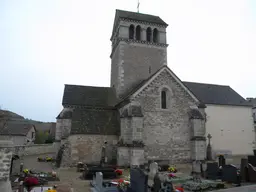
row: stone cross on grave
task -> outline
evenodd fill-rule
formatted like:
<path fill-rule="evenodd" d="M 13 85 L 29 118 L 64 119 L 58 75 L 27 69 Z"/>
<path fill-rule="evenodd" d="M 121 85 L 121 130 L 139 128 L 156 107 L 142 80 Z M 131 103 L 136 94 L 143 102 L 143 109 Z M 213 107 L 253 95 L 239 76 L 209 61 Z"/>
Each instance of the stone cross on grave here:
<path fill-rule="evenodd" d="M 207 136 L 208 140 L 207 151 L 207 156 L 206 154 L 207 160 L 212 160 L 212 150 L 210 141 L 212 137 L 211 134 L 208 134 Z"/>

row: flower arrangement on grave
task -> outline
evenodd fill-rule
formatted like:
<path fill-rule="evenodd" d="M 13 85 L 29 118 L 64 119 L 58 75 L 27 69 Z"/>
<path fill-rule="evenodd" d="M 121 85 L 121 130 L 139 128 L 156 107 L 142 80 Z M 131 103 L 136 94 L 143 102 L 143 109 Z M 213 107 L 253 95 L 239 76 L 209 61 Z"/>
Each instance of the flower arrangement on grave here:
<path fill-rule="evenodd" d="M 46 161 L 53 161 L 53 158 L 51 157 L 46 157 Z"/>
<path fill-rule="evenodd" d="M 38 185 L 39 183 L 39 182 L 38 178 L 34 177 L 29 176 L 31 177 L 26 177 L 24 180 L 23 185 L 26 187 L 27 191 L 31 191 L 33 188 L 33 187 Z"/>
<path fill-rule="evenodd" d="M 169 173 L 168 176 L 170 178 L 176 178 L 176 177 L 173 173 Z"/>
<path fill-rule="evenodd" d="M 40 162 L 42 162 L 46 161 L 47 162 L 51 162 L 55 160 L 51 157 L 46 157 L 48 156 L 44 157 L 39 157 L 36 159 Z"/>
<path fill-rule="evenodd" d="M 29 169 L 25 169 L 24 168 L 23 173 L 28 174 L 29 173 Z"/>
<path fill-rule="evenodd" d="M 117 179 L 117 184 L 118 182 L 117 187 L 119 190 L 120 191 L 124 191 L 122 192 L 126 191 L 130 184 L 130 182 L 123 179 L 119 179 L 118 181 Z"/>
<path fill-rule="evenodd" d="M 117 175 L 121 176 L 123 173 L 124 172 L 120 169 L 116 169 L 115 172 Z"/>
<path fill-rule="evenodd" d="M 176 173 L 177 171 L 176 167 L 172 166 L 171 165 L 168 169 L 168 171 L 172 173 Z"/>

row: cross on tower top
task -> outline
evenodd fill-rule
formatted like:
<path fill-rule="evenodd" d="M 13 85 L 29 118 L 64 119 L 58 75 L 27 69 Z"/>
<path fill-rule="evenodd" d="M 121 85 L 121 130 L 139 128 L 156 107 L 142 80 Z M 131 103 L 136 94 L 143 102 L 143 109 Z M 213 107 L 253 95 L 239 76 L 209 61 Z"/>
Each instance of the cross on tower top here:
<path fill-rule="evenodd" d="M 138 14 L 139 12 L 140 1 L 138 0 L 137 9 Z"/>

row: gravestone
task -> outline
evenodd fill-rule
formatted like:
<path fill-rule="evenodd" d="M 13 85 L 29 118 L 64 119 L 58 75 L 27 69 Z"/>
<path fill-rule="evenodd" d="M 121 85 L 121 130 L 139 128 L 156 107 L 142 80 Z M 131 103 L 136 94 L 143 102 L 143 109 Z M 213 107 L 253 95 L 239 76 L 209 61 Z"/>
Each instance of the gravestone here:
<path fill-rule="evenodd" d="M 256 167 L 256 156 L 252 155 L 249 155 L 248 158 L 248 163 L 255 167 Z"/>
<path fill-rule="evenodd" d="M 215 180 L 219 178 L 219 167 L 217 162 L 213 162 L 211 163 L 207 163 L 207 172 L 206 170 L 207 174 L 207 177 L 208 179 Z"/>
<path fill-rule="evenodd" d="M 0 191 L 7 192 L 12 192 L 10 180 L 9 181 L 10 175 L 10 171 L 12 155 L 13 146 L 13 142 L 8 140 L 0 140 Z"/>
<path fill-rule="evenodd" d="M 103 174 L 101 172 L 97 172 L 95 177 L 93 178 L 92 185 L 93 187 L 91 188 L 91 192 L 118 192 L 118 190 L 116 186 L 112 186 L 111 183 L 108 182 L 108 184 L 104 183 L 103 180 Z"/>
<path fill-rule="evenodd" d="M 233 165 L 224 165 L 222 168 L 222 181 L 226 181 L 225 182 L 238 184 L 240 183 L 240 179 L 239 176 L 241 176 L 237 174 L 237 170 L 238 171 L 236 167 Z"/>
<path fill-rule="evenodd" d="M 96 172 L 95 183 L 95 188 L 96 190 L 101 192 L 103 187 L 103 174 L 100 172 Z"/>
<path fill-rule="evenodd" d="M 155 175 L 158 171 L 158 163 L 154 162 L 152 162 L 149 167 L 149 176 L 152 178 L 154 178 Z"/>
<path fill-rule="evenodd" d="M 164 183 L 161 189 L 160 188 L 160 192 L 175 192 L 173 189 L 173 185 L 171 181 L 168 181 L 164 182 Z"/>
<path fill-rule="evenodd" d="M 107 153 L 106 155 L 107 151 L 107 143 L 105 140 L 103 147 L 102 145 L 101 154 L 101 164 L 102 166 L 106 164 L 107 164 L 108 160 L 107 157 Z"/>
<path fill-rule="evenodd" d="M 225 155 L 219 155 L 219 159 L 218 157 L 219 163 L 219 167 L 222 166 L 226 165 L 226 160 L 224 156 Z"/>
<path fill-rule="evenodd" d="M 135 192 L 147 192 L 148 188 L 148 175 L 144 173 L 141 169 L 137 168 L 131 169 L 130 172 L 130 180 L 131 190 Z"/>
<path fill-rule="evenodd" d="M 161 181 L 159 175 L 159 173 L 157 172 L 154 177 L 153 190 L 155 192 L 159 192 L 159 191 L 161 188 Z"/>
<path fill-rule="evenodd" d="M 207 160 L 211 161 L 212 159 L 212 148 L 210 142 L 210 141 L 212 137 L 209 133 L 207 136 L 208 140 L 207 150 L 207 154 L 206 157 L 207 155 Z"/>
<path fill-rule="evenodd" d="M 252 182 L 256 182 L 256 168 L 249 163 L 248 164 L 248 173 L 249 181 Z"/>
<path fill-rule="evenodd" d="M 241 161 L 240 166 L 240 170 L 241 180 L 247 182 L 249 181 L 248 174 L 248 159 L 242 158 Z"/>

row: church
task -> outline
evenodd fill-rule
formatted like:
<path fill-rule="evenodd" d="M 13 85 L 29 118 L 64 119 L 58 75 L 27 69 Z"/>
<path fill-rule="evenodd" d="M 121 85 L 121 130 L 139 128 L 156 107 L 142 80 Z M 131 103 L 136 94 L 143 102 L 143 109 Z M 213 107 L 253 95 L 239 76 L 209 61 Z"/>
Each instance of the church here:
<path fill-rule="evenodd" d="M 200 94 L 197 94 L 197 83 L 183 82 L 177 77 L 167 65 L 167 46 L 166 31 L 168 24 L 159 17 L 140 13 L 116 10 L 111 40 L 112 44 L 111 57 L 111 81 L 109 87 L 98 87 L 74 85 L 65 85 L 62 103 L 63 108 L 57 118 L 55 140 L 63 150 L 62 157 L 62 166 L 70 166 L 80 161 L 87 163 L 99 162 L 101 158 L 101 149 L 106 141 L 109 148 L 107 153 L 109 161 L 116 161 L 118 165 L 141 164 L 149 160 L 164 160 L 173 163 L 187 163 L 193 160 L 206 160 L 206 117 L 205 110 L 206 106 Z M 236 98 L 239 104 L 244 100 L 241 96 Z"/>

